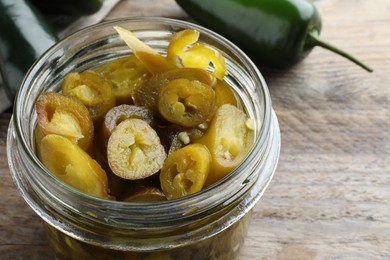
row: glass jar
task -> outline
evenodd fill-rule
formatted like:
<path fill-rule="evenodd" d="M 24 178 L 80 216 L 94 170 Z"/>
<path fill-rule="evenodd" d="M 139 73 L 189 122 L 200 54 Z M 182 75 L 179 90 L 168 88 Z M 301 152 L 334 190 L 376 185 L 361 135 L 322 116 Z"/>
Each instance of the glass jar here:
<path fill-rule="evenodd" d="M 224 38 L 202 27 L 187 22 L 163 18 L 127 18 L 99 24 L 82 30 L 64 39 L 47 51 L 33 66 L 26 76 L 15 101 L 13 117 L 9 127 L 7 143 L 7 153 L 10 171 L 18 189 L 28 204 L 41 218 L 47 231 L 50 244 L 59 259 L 231 259 L 235 256 L 246 234 L 251 210 L 263 193 L 271 180 L 277 164 L 280 148 L 280 132 L 277 120 L 272 108 L 270 96 L 265 81 L 256 67 L 244 53 Z M 217 48 L 225 57 L 227 65 L 227 73 L 225 80 L 242 100 L 243 107 L 247 114 L 255 120 L 254 132 L 256 137 L 252 150 L 244 161 L 229 175 L 198 193 L 172 201 L 149 203 L 135 203 L 105 200 L 84 194 L 63 183 L 47 171 L 35 154 L 34 131 L 37 121 L 34 105 L 39 95 L 46 91 L 59 91 L 62 80 L 69 72 L 86 70 L 115 59 L 129 55 L 131 51 L 118 36 L 112 26 L 120 26 L 130 30 L 140 39 L 163 55 L 172 36 L 175 32 L 188 28 L 197 29 L 200 33 L 200 40 Z"/>

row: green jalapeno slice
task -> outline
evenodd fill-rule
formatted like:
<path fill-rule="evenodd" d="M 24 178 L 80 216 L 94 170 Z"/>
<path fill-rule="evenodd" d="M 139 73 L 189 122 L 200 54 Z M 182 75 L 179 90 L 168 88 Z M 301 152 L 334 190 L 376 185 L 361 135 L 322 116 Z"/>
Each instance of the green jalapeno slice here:
<path fill-rule="evenodd" d="M 131 180 L 143 179 L 154 174 L 160 170 L 165 159 L 166 155 L 164 148 L 161 144 L 160 140 L 157 134 L 151 126 L 143 120 L 134 118 L 130 118 L 123 121 L 115 128 L 110 137 L 107 144 L 107 159 L 110 167 L 114 174 L 118 175 L 120 177 Z"/>
<path fill-rule="evenodd" d="M 234 106 L 229 104 L 225 104 L 218 108 L 207 130 L 203 136 L 195 142 L 206 145 L 210 152 L 212 157 L 211 170 L 205 185 L 209 185 L 221 179 L 228 174 L 242 162 L 252 146 L 254 140 L 253 121 L 241 110 Z"/>
<path fill-rule="evenodd" d="M 43 137 L 38 147 L 41 162 L 57 177 L 69 185 L 87 194 L 98 197 L 108 199 L 112 197 L 108 193 L 108 182 L 106 173 L 97 162 L 90 157 L 85 151 L 65 137 L 54 134 L 50 134 Z"/>
<path fill-rule="evenodd" d="M 76 72 L 72 72 L 65 77 L 62 86 L 62 90 L 63 94 L 75 97 L 81 101 L 87 108 L 94 122 L 97 123 L 101 122 L 101 121 L 108 110 L 115 106 L 115 97 L 113 93 L 111 83 L 104 78 L 98 73 L 91 70 L 80 73 Z"/>
<path fill-rule="evenodd" d="M 211 74 L 201 69 L 193 68 L 182 68 L 180 69 L 175 69 L 165 72 L 157 74 L 152 77 L 148 80 L 136 90 L 135 97 L 135 104 L 139 106 L 144 106 L 152 111 L 156 114 L 158 114 L 157 101 L 160 89 L 171 81 L 173 80 L 182 78 L 190 80 L 196 80 L 200 82 L 210 86 L 213 88 L 217 82 L 215 77 Z"/>
<path fill-rule="evenodd" d="M 94 135 L 94 126 L 90 115 L 86 107 L 78 100 L 72 97 L 66 96 L 59 93 L 51 92 L 47 92 L 42 94 L 41 94 L 35 104 L 38 117 L 38 127 L 43 136 L 50 134 L 57 134 L 66 137 L 74 143 L 78 145 L 84 150 L 89 151 L 92 146 Z"/>
<path fill-rule="evenodd" d="M 154 121 L 153 115 L 151 111 L 144 107 L 140 107 L 132 105 L 122 104 L 123 105 L 116 106 L 110 109 L 106 114 L 103 121 L 99 134 L 100 143 L 105 147 L 109 138 L 114 130 L 118 124 L 127 119 L 132 118 L 137 118 L 143 120 L 149 124 L 154 124 L 155 120 Z"/>
<path fill-rule="evenodd" d="M 160 173 L 160 179 L 161 187 L 164 193 L 169 200 L 182 197 L 191 194 L 201 191 L 209 173 L 211 161 L 211 156 L 207 148 L 201 144 L 190 144 L 170 154 L 165 161 Z"/>
<path fill-rule="evenodd" d="M 111 82 L 112 88 L 116 101 L 116 105 L 123 104 L 132 104 L 135 90 L 145 81 L 150 77 L 150 74 L 136 56 L 132 55 L 133 56 L 126 57 L 111 61 L 94 69 L 96 71 L 102 74 L 102 76 Z"/>
<path fill-rule="evenodd" d="M 196 80 L 181 79 L 177 79 L 171 81 L 160 89 L 157 104 L 159 113 L 161 114 L 163 118 L 172 123 L 188 127 L 193 127 L 202 123 L 211 118 L 214 113 L 216 105 L 215 100 L 215 92 L 211 87 Z"/>

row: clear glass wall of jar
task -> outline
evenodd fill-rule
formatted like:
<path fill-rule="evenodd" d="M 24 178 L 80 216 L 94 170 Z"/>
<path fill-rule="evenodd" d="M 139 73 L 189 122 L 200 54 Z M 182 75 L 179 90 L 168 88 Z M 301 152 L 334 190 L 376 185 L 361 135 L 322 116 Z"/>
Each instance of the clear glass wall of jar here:
<path fill-rule="evenodd" d="M 245 237 L 251 210 L 258 201 L 271 180 L 278 161 L 280 146 L 280 133 L 277 120 L 273 111 L 267 86 L 261 74 L 246 55 L 224 38 L 202 27 L 186 22 L 163 18 L 129 18 L 104 23 L 84 29 L 66 38 L 47 51 L 34 65 L 27 75 L 17 96 L 13 115 L 8 132 L 7 151 L 10 170 L 19 191 L 27 203 L 41 218 L 48 233 L 49 241 L 59 259 L 103 259 L 199 259 L 231 259 L 236 255 L 240 245 Z M 34 140 L 34 131 L 37 120 L 34 105 L 38 96 L 44 91 L 59 91 L 61 82 L 65 75 L 72 71 L 82 71 L 121 57 L 131 54 L 131 50 L 126 46 L 113 29 L 114 25 L 121 26 L 134 32 L 137 37 L 164 55 L 170 39 L 175 32 L 188 28 L 197 29 L 201 35 L 200 40 L 217 48 L 225 57 L 228 71 L 225 80 L 242 100 L 243 107 L 248 115 L 255 120 L 255 130 L 256 140 L 250 153 L 241 165 L 226 177 L 198 193 L 176 200 L 152 203 L 133 203 L 105 200 L 86 195 L 61 182 L 47 171 L 35 155 Z"/>

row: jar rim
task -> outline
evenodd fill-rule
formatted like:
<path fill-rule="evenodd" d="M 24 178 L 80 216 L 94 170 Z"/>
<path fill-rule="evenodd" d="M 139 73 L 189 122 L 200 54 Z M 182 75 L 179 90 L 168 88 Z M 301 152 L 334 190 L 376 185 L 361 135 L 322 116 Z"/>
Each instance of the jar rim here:
<path fill-rule="evenodd" d="M 172 212 L 172 204 L 176 207 L 178 203 L 182 204 L 184 209 L 193 208 L 192 205 L 198 205 L 202 211 L 218 206 L 212 203 L 217 197 L 221 200 L 225 201 L 230 197 L 236 194 L 227 194 L 227 192 L 232 185 L 237 185 L 237 179 L 240 179 L 242 183 L 251 176 L 238 178 L 238 176 L 250 161 L 257 160 L 260 152 L 267 144 L 271 127 L 272 108 L 271 101 L 266 82 L 258 69 L 245 53 L 228 40 L 218 34 L 203 27 L 189 22 L 169 18 L 155 17 L 132 17 L 130 18 L 122 18 L 108 21 L 82 29 L 66 37 L 47 50 L 34 64 L 28 72 L 16 97 L 13 117 L 16 136 L 32 163 L 37 167 L 41 168 L 43 174 L 56 186 L 60 189 L 64 189 L 69 192 L 78 199 L 81 199 L 89 204 L 104 206 L 108 208 L 124 209 L 143 212 L 147 211 L 158 212 L 164 211 L 168 212 Z M 34 83 L 34 77 L 38 72 L 44 62 L 64 44 L 73 40 L 91 31 L 104 27 L 118 25 L 124 25 L 128 23 L 144 23 L 144 22 L 168 25 L 172 27 L 187 27 L 196 29 L 210 37 L 226 47 L 246 63 L 250 70 L 251 76 L 262 88 L 263 102 L 264 110 L 263 121 L 259 130 L 259 135 L 256 139 L 250 152 L 242 164 L 235 169 L 223 179 L 199 192 L 179 199 L 164 202 L 152 203 L 133 203 L 117 201 L 111 201 L 91 196 L 83 193 L 65 185 L 46 170 L 37 158 L 34 151 L 28 144 L 32 142 L 31 137 L 25 136 L 24 131 L 21 126 L 26 119 L 22 114 L 19 107 L 29 95 L 31 91 L 30 85 Z M 183 215 L 183 212 L 179 212 L 183 218 L 191 218 L 200 211 L 187 212 L 188 215 Z M 244 185 L 241 185 L 239 189 L 236 189 L 236 193 L 244 192 Z"/>

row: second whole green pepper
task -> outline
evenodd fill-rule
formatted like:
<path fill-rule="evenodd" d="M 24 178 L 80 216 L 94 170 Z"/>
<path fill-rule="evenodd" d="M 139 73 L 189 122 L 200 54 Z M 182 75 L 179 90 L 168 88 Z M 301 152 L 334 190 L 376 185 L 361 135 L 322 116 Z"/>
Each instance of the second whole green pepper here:
<path fill-rule="evenodd" d="M 336 53 L 350 60 L 370 72 L 373 70 L 349 54 L 330 44 L 320 39 L 319 36 L 321 29 L 321 18 L 317 10 L 313 4 L 305 0 L 189 0 L 175 0 L 179 5 L 195 20 L 206 27 L 224 36 L 240 47 L 263 65 L 275 68 L 287 68 L 293 66 L 307 56 L 315 46 L 320 46 Z"/>
<path fill-rule="evenodd" d="M 7 95 L 12 102 L 26 73 L 30 67 L 38 58 L 42 54 L 50 47 L 57 42 L 58 38 L 54 30 L 39 11 L 27 0 L 0 0 L 0 71 L 2 79 Z"/>
<path fill-rule="evenodd" d="M 73 16 L 77 16 L 90 15 L 95 13 L 99 11 L 103 4 L 104 0 L 29 0 L 44 12 L 46 13 L 59 14 Z"/>

